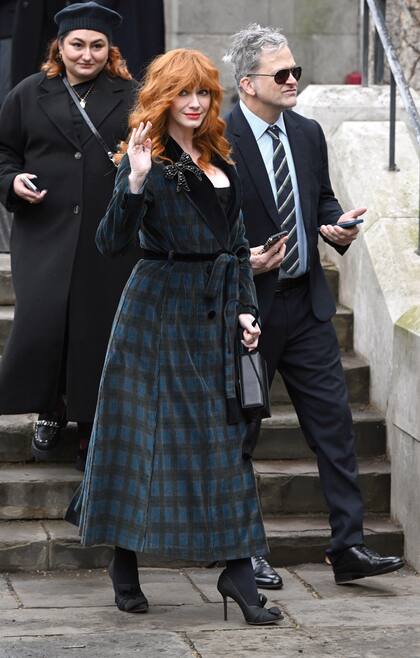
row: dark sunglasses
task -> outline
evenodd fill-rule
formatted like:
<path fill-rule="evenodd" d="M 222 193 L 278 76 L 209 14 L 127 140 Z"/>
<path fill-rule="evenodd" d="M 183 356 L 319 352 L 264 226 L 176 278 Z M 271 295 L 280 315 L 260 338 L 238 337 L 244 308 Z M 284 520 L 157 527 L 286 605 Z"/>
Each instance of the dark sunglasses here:
<path fill-rule="evenodd" d="M 299 66 L 288 69 L 282 69 L 278 71 L 274 74 L 252 73 L 246 74 L 249 76 L 256 76 L 273 77 L 276 84 L 280 85 L 285 84 L 291 74 L 297 82 L 300 78 L 302 73 L 302 68 L 303 67 Z"/>

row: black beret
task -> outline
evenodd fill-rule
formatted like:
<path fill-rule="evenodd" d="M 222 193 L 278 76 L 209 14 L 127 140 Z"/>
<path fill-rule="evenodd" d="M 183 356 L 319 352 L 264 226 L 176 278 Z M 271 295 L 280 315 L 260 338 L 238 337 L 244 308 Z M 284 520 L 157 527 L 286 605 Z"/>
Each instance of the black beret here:
<path fill-rule="evenodd" d="M 54 15 L 54 20 L 58 27 L 57 37 L 72 30 L 83 29 L 88 29 L 100 32 L 106 35 L 111 42 L 113 30 L 120 25 L 122 21 L 122 17 L 119 13 L 101 5 L 93 1 L 84 3 L 80 2 L 71 4 Z"/>

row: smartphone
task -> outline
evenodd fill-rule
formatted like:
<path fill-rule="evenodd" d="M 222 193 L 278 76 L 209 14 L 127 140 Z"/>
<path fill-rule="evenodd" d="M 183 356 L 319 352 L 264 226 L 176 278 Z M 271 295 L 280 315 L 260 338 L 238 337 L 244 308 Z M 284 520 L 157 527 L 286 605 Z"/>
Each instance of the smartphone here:
<path fill-rule="evenodd" d="M 336 226 L 347 229 L 351 228 L 355 226 L 364 222 L 365 221 L 361 218 L 357 218 L 334 224 L 331 226 Z"/>
<path fill-rule="evenodd" d="M 31 191 L 38 192 L 40 191 L 36 184 L 33 181 L 33 179 L 29 179 L 28 177 L 21 175 L 20 178 L 27 189 Z"/>
<path fill-rule="evenodd" d="M 287 235 L 289 231 L 281 231 L 281 232 L 273 234 L 268 238 L 263 246 L 262 251 L 262 253 L 266 252 L 266 251 L 283 237 Z"/>

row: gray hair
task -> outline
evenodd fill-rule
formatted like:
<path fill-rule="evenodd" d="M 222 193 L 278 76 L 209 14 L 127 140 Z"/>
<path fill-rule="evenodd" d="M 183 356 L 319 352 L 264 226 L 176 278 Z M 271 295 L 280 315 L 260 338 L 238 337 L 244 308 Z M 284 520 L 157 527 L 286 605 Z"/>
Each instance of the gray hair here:
<path fill-rule="evenodd" d="M 238 87 L 241 79 L 258 66 L 261 53 L 263 51 L 277 50 L 288 46 L 287 38 L 276 28 L 272 27 L 263 27 L 256 23 L 252 23 L 242 30 L 232 36 L 232 46 L 223 58 L 223 61 L 229 63 L 233 66 L 235 79 Z"/>

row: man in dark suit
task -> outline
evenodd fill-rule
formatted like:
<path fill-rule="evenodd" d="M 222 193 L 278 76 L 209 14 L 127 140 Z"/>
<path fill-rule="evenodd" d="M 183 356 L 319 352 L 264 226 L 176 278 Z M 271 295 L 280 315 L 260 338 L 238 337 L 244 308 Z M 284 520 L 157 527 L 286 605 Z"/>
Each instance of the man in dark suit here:
<path fill-rule="evenodd" d="M 232 63 L 239 91 L 239 100 L 227 119 L 227 128 L 243 189 L 243 213 L 249 242 L 262 323 L 261 349 L 267 361 L 269 380 L 272 381 L 277 369 L 282 375 L 306 439 L 316 454 L 323 492 L 330 512 L 331 542 L 328 553 L 337 583 L 393 571 L 403 566 L 403 560 L 397 557 L 382 557 L 365 547 L 363 536 L 363 505 L 357 481 L 357 471 L 351 415 L 336 335 L 331 320 L 336 308 L 321 266 L 317 245 L 319 234 L 342 255 L 358 234 L 358 227 L 344 228 L 336 225 L 358 218 L 366 209 L 358 208 L 344 213 L 334 195 L 329 178 L 327 151 L 324 135 L 318 123 L 294 113 L 301 68 L 297 66 L 286 39 L 278 30 L 254 24 L 233 36 L 231 49 L 224 60 Z M 281 578 L 262 557 L 256 556 L 253 565 L 259 587 L 282 587 Z M 270 235 L 286 230 L 288 234 L 264 253 L 262 247 Z"/>

